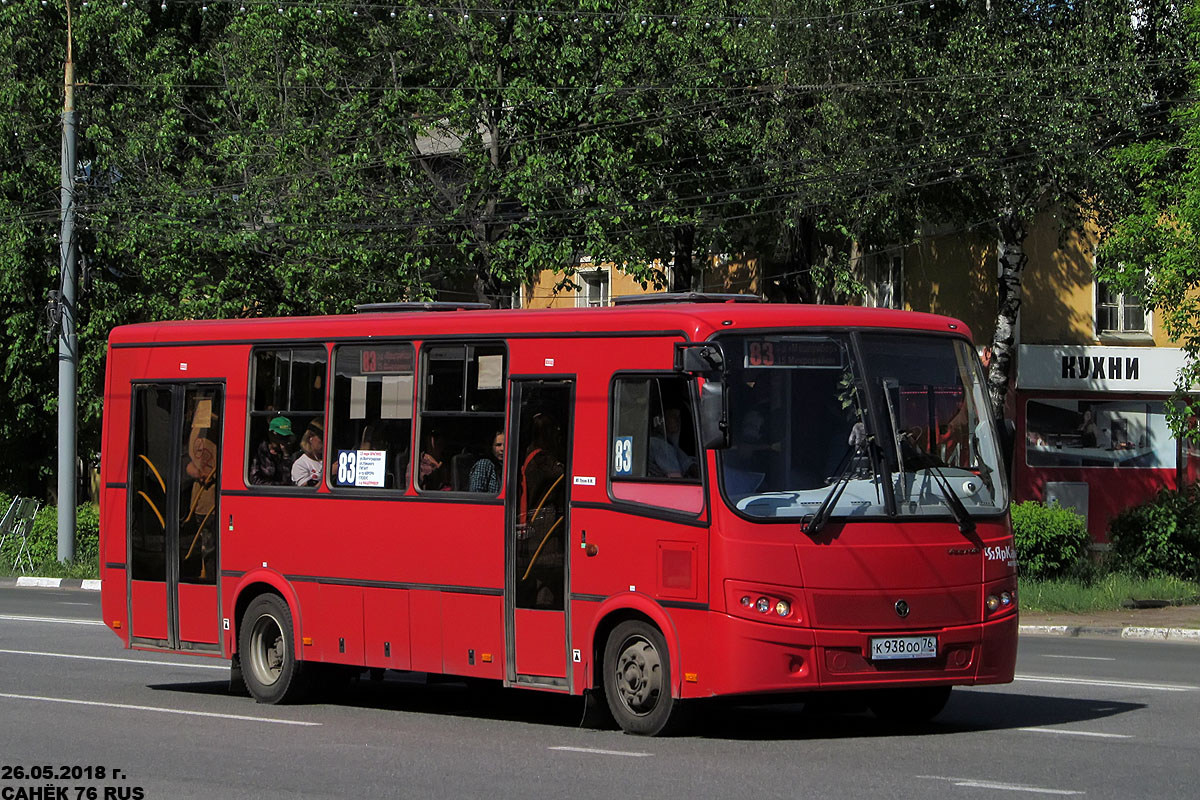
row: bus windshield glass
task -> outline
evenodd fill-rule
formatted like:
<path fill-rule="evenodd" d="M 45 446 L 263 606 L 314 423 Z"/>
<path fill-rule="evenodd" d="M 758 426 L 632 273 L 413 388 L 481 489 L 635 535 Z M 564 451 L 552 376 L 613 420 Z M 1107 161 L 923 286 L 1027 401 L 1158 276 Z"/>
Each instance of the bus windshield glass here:
<path fill-rule="evenodd" d="M 805 519 L 821 512 L 834 517 L 957 515 L 956 499 L 969 515 L 1000 512 L 1007 504 L 999 446 L 989 413 L 982 369 L 971 346 L 965 340 L 885 331 L 855 334 L 729 335 L 720 337 L 726 356 L 731 446 L 720 455 L 722 489 L 729 503 L 748 517 Z"/>

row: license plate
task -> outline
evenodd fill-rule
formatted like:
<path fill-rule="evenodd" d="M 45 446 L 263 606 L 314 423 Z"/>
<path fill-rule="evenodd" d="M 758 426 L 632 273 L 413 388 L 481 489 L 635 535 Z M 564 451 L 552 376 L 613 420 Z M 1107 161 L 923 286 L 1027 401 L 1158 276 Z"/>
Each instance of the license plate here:
<path fill-rule="evenodd" d="M 906 636 L 880 637 L 870 638 L 870 660 L 912 659 L 933 658 L 937 656 L 937 636 Z"/>

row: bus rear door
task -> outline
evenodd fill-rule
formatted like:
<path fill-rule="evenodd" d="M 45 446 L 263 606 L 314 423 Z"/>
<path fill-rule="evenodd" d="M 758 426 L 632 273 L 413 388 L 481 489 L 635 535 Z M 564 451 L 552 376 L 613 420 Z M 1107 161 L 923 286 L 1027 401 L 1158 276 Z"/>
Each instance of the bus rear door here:
<path fill-rule="evenodd" d="M 218 499 L 223 387 L 216 383 L 161 382 L 134 384 L 128 515 L 131 644 L 175 649 L 220 650 L 220 619 L 217 577 L 219 516 Z"/>

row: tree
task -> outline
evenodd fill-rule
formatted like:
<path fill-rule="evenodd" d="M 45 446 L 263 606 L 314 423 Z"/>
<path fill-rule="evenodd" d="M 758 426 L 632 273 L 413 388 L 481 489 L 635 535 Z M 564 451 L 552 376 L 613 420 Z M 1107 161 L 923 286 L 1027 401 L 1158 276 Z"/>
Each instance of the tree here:
<path fill-rule="evenodd" d="M 1185 74 L 1191 77 L 1190 92 L 1168 84 L 1154 99 L 1144 136 L 1115 153 L 1115 164 L 1130 176 L 1136 187 L 1133 209 L 1112 226 L 1101 246 L 1098 275 L 1103 281 L 1142 298 L 1146 307 L 1154 310 L 1168 335 L 1182 347 L 1188 359 L 1177 380 L 1176 402 L 1169 410 L 1169 418 L 1176 437 L 1197 439 L 1200 433 L 1192 422 L 1200 413 L 1200 400 L 1193 392 L 1200 380 L 1200 100 L 1200 63 L 1195 54 L 1200 51 L 1200 2 L 1193 0 L 1180 17 L 1158 17 L 1168 26 L 1172 21 L 1186 25 L 1183 35 L 1176 38 L 1190 58 Z M 1157 112 L 1168 108 L 1166 126 Z"/>

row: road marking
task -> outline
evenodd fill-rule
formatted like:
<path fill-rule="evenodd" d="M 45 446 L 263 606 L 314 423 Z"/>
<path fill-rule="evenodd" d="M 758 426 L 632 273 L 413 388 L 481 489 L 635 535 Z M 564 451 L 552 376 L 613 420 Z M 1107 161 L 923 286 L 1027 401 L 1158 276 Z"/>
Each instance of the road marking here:
<path fill-rule="evenodd" d="M 22 655 L 111 662 L 153 665 L 228 671 L 229 665 L 192 663 L 124 658 L 95 656 L 76 654 L 0 649 L 0 654 Z"/>
<path fill-rule="evenodd" d="M 922 775 L 916 777 L 921 778 L 948 782 L 958 787 L 973 788 L 980 788 L 1009 791 L 1056 795 L 1081 795 L 1086 793 L 1078 790 L 1055 789 L 1017 784 L 1005 783 L 980 779 Z"/>
<path fill-rule="evenodd" d="M 1086 731 L 1041 727 L 1024 727 L 1017 729 L 1021 731 L 1088 737 L 1103 738 L 1124 739 L 1133 738 L 1129 735 Z"/>
<path fill-rule="evenodd" d="M 1098 657 L 1071 655 L 1060 655 L 1046 654 L 1043 657 L 1047 658 L 1068 659 L 1098 661 L 1112 662 L 1118 659 L 1111 657 Z"/>
<path fill-rule="evenodd" d="M 574 747 L 566 746 L 555 746 L 547 748 L 551 750 L 606 755 L 633 757 L 651 757 L 653 753 L 610 750 L 593 748 Z"/>
<path fill-rule="evenodd" d="M 1062 684 L 1109 688 L 1138 689 L 1171 692 L 1184 692 L 1195 691 L 1200 687 L 1189 685 L 1163 684 L 1079 678 L 1027 675 L 1017 675 L 1013 681 L 1058 684 Z"/>
<path fill-rule="evenodd" d="M 67 601 L 63 601 L 58 604 L 73 606 L 85 606 L 90 607 L 94 604 L 90 603 L 79 602 Z"/>
<path fill-rule="evenodd" d="M 96 625 L 103 626 L 105 622 L 98 620 L 93 620 L 47 617 L 40 617 L 9 615 L 0 615 L 0 620 L 24 622 L 43 622 L 86 625 Z"/>
<path fill-rule="evenodd" d="M 320 722 L 301 721 L 211 712 L 196 711 L 139 705 L 93 701 L 42 696 L 0 693 L 0 698 L 68 704 L 128 710 L 145 711 L 181 715 L 275 724 L 299 726 L 321 726 Z"/>

